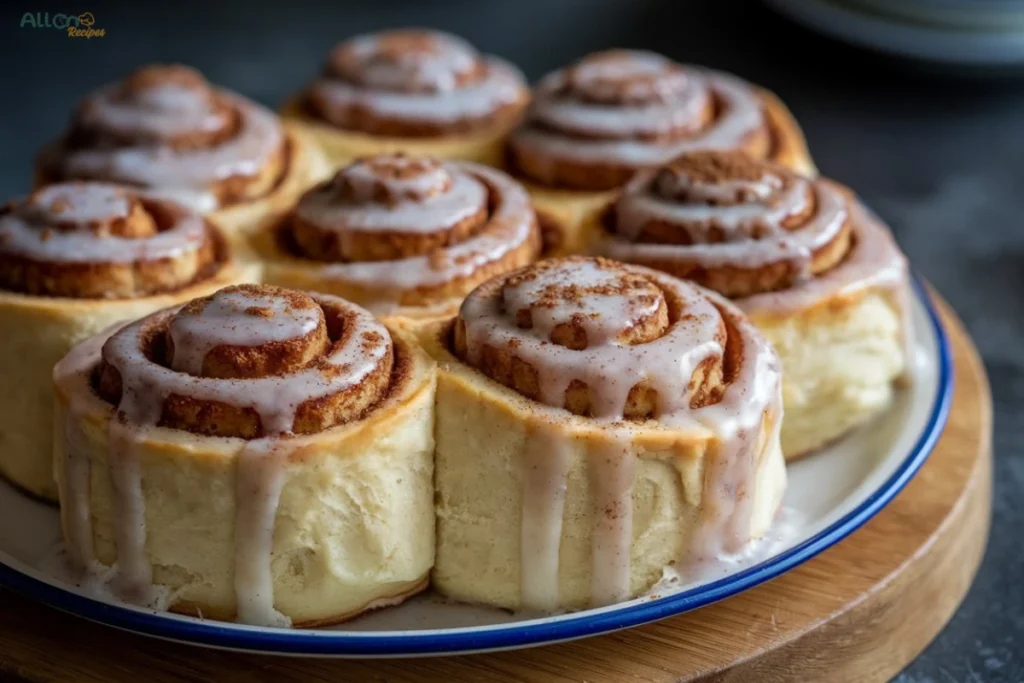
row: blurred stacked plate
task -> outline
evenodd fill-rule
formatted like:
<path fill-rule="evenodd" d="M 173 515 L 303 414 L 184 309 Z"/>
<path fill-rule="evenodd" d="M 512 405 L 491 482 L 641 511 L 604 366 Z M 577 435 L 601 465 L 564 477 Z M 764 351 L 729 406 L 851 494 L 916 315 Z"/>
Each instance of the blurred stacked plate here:
<path fill-rule="evenodd" d="M 765 0 L 775 9 L 810 28 L 840 39 L 879 51 L 922 60 L 974 66 L 1007 66 L 1024 65 L 1024 0 Z"/>

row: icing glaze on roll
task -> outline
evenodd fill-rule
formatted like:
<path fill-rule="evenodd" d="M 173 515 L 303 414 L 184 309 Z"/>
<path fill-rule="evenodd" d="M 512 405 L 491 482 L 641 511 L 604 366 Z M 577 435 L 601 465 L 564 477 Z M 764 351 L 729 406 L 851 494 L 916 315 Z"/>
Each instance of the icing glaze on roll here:
<path fill-rule="evenodd" d="M 204 212 L 239 201 L 259 197 L 275 185 L 284 169 L 285 136 L 277 118 L 271 111 L 239 95 L 213 87 L 197 72 L 184 66 L 150 66 L 139 69 L 123 81 L 102 88 L 86 97 L 76 110 L 66 136 L 41 154 L 43 173 L 56 179 L 85 179 L 104 180 L 148 188 Z"/>
<path fill-rule="evenodd" d="M 592 54 L 574 65 L 548 75 L 538 84 L 527 122 L 510 138 L 510 151 L 515 168 L 528 177 L 543 184 L 598 190 L 619 186 L 638 170 L 658 166 L 687 151 L 707 149 L 743 149 L 762 158 L 771 152 L 773 133 L 765 116 L 763 103 L 755 87 L 731 75 L 676 63 L 654 52 L 615 50 Z"/>
<path fill-rule="evenodd" d="M 181 287 L 211 273 L 217 266 L 215 235 L 202 217 L 174 203 L 153 198 L 128 187 L 92 182 L 54 184 L 39 190 L 0 213 L 0 287 L 32 294 L 84 298 L 114 298 L 142 296 Z"/>
<path fill-rule="evenodd" d="M 635 429 L 653 420 L 663 428 L 712 436 L 698 517 L 680 564 L 707 561 L 739 550 L 750 540 L 754 484 L 764 443 L 777 443 L 781 412 L 780 373 L 777 355 L 734 307 L 718 295 L 654 271 L 601 259 L 575 257 L 537 263 L 486 283 L 468 296 L 454 324 L 452 341 L 454 354 L 492 379 L 548 408 L 548 417 L 528 438 L 534 440 L 524 463 L 522 535 L 522 594 L 525 607 L 549 611 L 558 605 L 558 548 L 573 434 L 557 426 L 573 414 L 594 420 L 606 437 L 587 465 L 594 503 L 592 602 L 599 606 L 628 598 L 632 531 L 632 490 L 636 452 L 632 445 Z"/>
<path fill-rule="evenodd" d="M 426 136 L 478 129 L 495 121 L 517 115 L 525 103 L 528 95 L 524 77 L 515 67 L 495 57 L 484 57 L 462 39 L 444 33 L 422 30 L 399 30 L 355 37 L 338 45 L 329 57 L 322 76 L 311 85 L 306 95 L 307 104 L 314 114 L 337 127 L 384 135 Z"/>
<path fill-rule="evenodd" d="M 334 178 L 309 191 L 299 202 L 283 231 L 284 241 L 297 256 L 319 262 L 319 280 L 327 285 L 337 283 L 367 293 L 367 305 L 398 305 L 408 293 L 466 281 L 458 287 L 467 292 L 484 273 L 508 269 L 533 259 L 540 247 L 537 224 L 526 190 L 499 171 L 471 163 L 444 162 L 400 155 L 381 155 L 360 160 L 340 170 Z"/>
<path fill-rule="evenodd" d="M 684 156 L 654 172 L 641 175 L 628 186 L 607 216 L 606 225 L 611 236 L 599 249 L 613 258 L 654 267 L 699 282 L 732 297 L 780 288 L 804 281 L 834 265 L 845 253 L 849 240 L 849 200 L 845 191 L 828 181 L 807 179 L 770 162 L 754 160 L 742 152 L 695 152 Z"/>
<path fill-rule="evenodd" d="M 242 285 L 148 316 L 113 333 L 103 345 L 95 382 L 96 393 L 116 406 L 117 419 L 110 420 L 108 457 L 116 511 L 117 564 L 112 581 L 122 599 L 148 605 L 156 589 L 146 551 L 145 503 L 139 472 L 139 448 L 156 428 L 180 429 L 202 435 L 246 439 L 238 456 L 235 535 L 237 620 L 244 623 L 279 626 L 290 622 L 275 609 L 270 568 L 276 511 L 294 435 L 316 433 L 358 418 L 384 397 L 393 379 L 394 351 L 389 331 L 364 310 L 336 297 L 307 294 L 265 286 Z M 65 526 L 71 553 L 85 571 L 97 571 L 87 493 L 78 489 L 89 481 L 74 438 L 68 441 L 69 498 L 74 504 L 68 508 Z M 83 363 L 96 362 L 96 341 L 76 348 L 55 370 L 56 377 L 81 372 Z"/>
<path fill-rule="evenodd" d="M 687 154 L 658 170 L 641 175 L 628 186 L 604 218 L 604 230 L 595 248 L 599 253 L 631 263 L 648 266 L 682 278 L 694 280 L 734 299 L 742 310 L 756 317 L 792 315 L 833 299 L 841 299 L 872 288 L 890 290 L 903 318 L 902 330 L 910 331 L 906 260 L 887 229 L 846 188 L 825 179 L 809 179 L 765 160 L 756 160 L 740 152 L 697 152 Z M 905 331 L 906 357 L 910 359 L 910 335 Z"/>

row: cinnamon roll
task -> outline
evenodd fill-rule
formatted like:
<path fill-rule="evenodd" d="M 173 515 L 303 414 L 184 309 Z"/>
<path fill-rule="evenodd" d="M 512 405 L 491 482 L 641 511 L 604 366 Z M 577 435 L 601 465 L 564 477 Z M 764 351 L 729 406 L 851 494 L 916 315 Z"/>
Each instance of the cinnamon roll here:
<path fill-rule="evenodd" d="M 654 271 L 598 258 L 573 257 L 543 261 L 488 281 L 469 294 L 456 318 L 420 329 L 424 346 L 439 362 L 436 440 L 438 547 L 433 579 L 436 590 L 456 599 L 515 609 L 551 611 L 609 604 L 637 596 L 654 585 L 668 565 L 675 565 L 685 578 L 694 578 L 711 562 L 738 551 L 769 528 L 786 486 L 778 433 L 781 418 L 780 371 L 776 354 L 736 308 L 714 292 Z"/>
<path fill-rule="evenodd" d="M 273 112 L 235 93 L 212 86 L 196 70 L 180 65 L 148 65 L 135 70 L 124 80 L 98 89 L 80 101 L 64 134 L 39 154 L 36 172 L 37 184 L 74 179 L 109 181 L 138 187 L 182 203 L 208 216 L 229 234 L 256 227 L 277 217 L 304 190 L 327 175 L 329 168 L 320 150 L 306 134 L 292 126 L 285 127 Z"/>
<path fill-rule="evenodd" d="M 521 71 L 498 57 L 484 56 L 460 37 L 424 29 L 402 29 L 354 37 L 337 45 L 329 55 L 321 75 L 284 107 L 284 117 L 294 120 L 313 133 L 336 166 L 374 153 L 402 151 L 418 155 L 499 165 L 504 137 L 519 120 L 529 98 L 529 90 Z"/>
<path fill-rule="evenodd" d="M 177 204 L 139 194 L 135 189 L 100 183 L 68 183 L 51 185 L 0 209 L 0 328 L 0 372 L 11 390 L 0 397 L 0 474 L 27 491 L 49 500 L 57 497 L 52 468 L 52 368 L 74 343 L 120 320 L 137 316 L 211 292 L 226 285 L 251 280 L 255 275 L 250 268 L 235 264 L 222 236 L 205 218 Z"/>
<path fill-rule="evenodd" d="M 710 287 L 732 298 L 777 348 L 783 363 L 786 419 L 781 432 L 786 457 L 798 456 L 826 444 L 885 409 L 892 397 L 894 380 L 902 377 L 911 357 L 907 263 L 887 228 L 869 214 L 849 190 L 827 179 L 810 179 L 776 164 L 736 152 L 694 152 L 633 181 L 594 229 L 597 251 L 620 260 L 651 267 Z"/>
<path fill-rule="evenodd" d="M 364 305 L 378 314 L 419 319 L 454 314 L 466 293 L 488 278 L 534 261 L 540 252 L 540 239 L 535 217 L 526 191 L 503 172 L 468 162 L 445 162 L 396 154 L 383 154 L 356 161 L 305 194 L 282 223 L 255 236 L 254 251 L 264 264 L 264 280 L 273 284 L 335 294 Z"/>
<path fill-rule="evenodd" d="M 577 63 L 547 75 L 537 86 L 526 120 L 508 139 L 508 164 L 512 172 L 526 181 L 542 219 L 561 253 L 579 250 L 579 225 L 608 205 L 617 190 L 641 170 L 657 167 L 686 152 L 705 149 L 742 150 L 804 172 L 814 172 L 800 128 L 782 102 L 771 93 L 731 75 L 701 67 L 679 64 L 661 55 L 645 51 L 613 50 L 588 55 Z"/>
<path fill-rule="evenodd" d="M 337 298 L 257 285 L 242 285 L 156 313 L 75 347 L 54 369 L 57 401 L 55 462 L 61 501 L 62 526 L 70 561 L 86 586 L 103 585 L 125 601 L 258 625 L 322 624 L 343 619 L 375 606 L 395 603 L 424 588 L 433 559 L 432 429 L 435 379 L 433 363 L 414 345 L 353 304 Z"/>

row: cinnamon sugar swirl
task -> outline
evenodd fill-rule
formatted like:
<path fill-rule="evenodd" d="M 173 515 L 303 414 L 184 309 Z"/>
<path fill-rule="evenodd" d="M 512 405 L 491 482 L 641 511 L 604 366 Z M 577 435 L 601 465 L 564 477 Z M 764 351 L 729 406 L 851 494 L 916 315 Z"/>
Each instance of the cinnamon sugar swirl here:
<path fill-rule="evenodd" d="M 526 122 L 513 133 L 508 143 L 508 162 L 510 171 L 527 181 L 540 213 L 560 232 L 564 250 L 573 251 L 579 223 L 605 207 L 615 191 L 641 171 L 661 165 L 691 150 L 741 150 L 805 172 L 814 171 L 800 130 L 790 113 L 774 95 L 734 76 L 700 67 L 680 64 L 660 55 L 643 51 L 613 50 L 589 55 L 573 65 L 549 74 L 537 85 Z"/>
<path fill-rule="evenodd" d="M 436 467 L 438 542 L 434 587 L 453 598 L 515 609 L 550 611 L 605 605 L 635 597 L 659 579 L 665 566 L 674 565 L 685 575 L 740 549 L 767 530 L 781 500 L 786 478 L 778 435 L 781 416 L 780 372 L 777 355 L 737 309 L 715 293 L 648 269 L 603 260 L 578 257 L 543 261 L 486 282 L 469 295 L 456 318 L 422 330 L 422 340 L 439 363 Z"/>
<path fill-rule="evenodd" d="M 138 68 L 123 80 L 103 87 L 81 99 L 64 134 L 38 155 L 36 174 L 38 184 L 75 179 L 106 181 L 134 186 L 183 204 L 214 219 L 224 229 L 231 232 L 251 228 L 271 218 L 302 191 L 328 173 L 325 159 L 310 139 L 301 132 L 285 127 L 273 112 L 237 94 L 211 85 L 196 70 L 180 65 L 154 65 Z"/>
<path fill-rule="evenodd" d="M 893 381 L 903 376 L 911 358 L 907 264 L 887 228 L 869 214 L 849 190 L 827 179 L 812 179 L 775 164 L 738 152 L 694 152 L 633 181 L 592 230 L 597 252 L 695 281 L 729 296 L 756 323 L 777 348 L 783 360 L 786 417 L 781 438 L 787 457 L 799 456 L 831 441 L 884 409 L 892 397 Z"/>
<path fill-rule="evenodd" d="M 0 342 L 0 370 L 10 386 L 19 389 L 0 399 L 0 472 L 18 486 L 50 500 L 57 496 L 52 469 L 52 367 L 74 343 L 103 329 L 117 321 L 138 316 L 253 277 L 250 267 L 236 265 L 221 233 L 202 216 L 174 203 L 144 195 L 132 188 L 101 183 L 82 182 L 50 185 L 0 210 L 0 324 L 6 330 Z"/>
<path fill-rule="evenodd" d="M 540 241 L 536 219 L 525 190 L 502 172 L 467 162 L 446 162 L 397 154 L 383 154 L 355 161 L 303 196 L 286 219 L 275 228 L 256 236 L 255 251 L 265 263 L 265 279 L 275 284 L 336 294 L 365 306 L 382 315 L 421 319 L 453 314 L 467 292 L 490 277 L 534 261 L 540 252 Z"/>
<path fill-rule="evenodd" d="M 530 95 L 524 77 L 514 66 L 494 56 L 483 56 L 463 39 L 440 32 L 418 29 L 404 29 L 354 37 L 337 45 L 329 55 L 321 75 L 285 107 L 285 116 L 299 122 L 314 134 L 337 166 L 362 156 L 384 152 L 404 151 L 414 154 L 499 164 L 504 136 L 517 123 Z"/>
<path fill-rule="evenodd" d="M 70 559 L 85 586 L 103 584 L 125 601 L 258 625 L 320 624 L 340 620 L 381 604 L 391 604 L 422 589 L 433 560 L 432 474 L 434 366 L 417 348 L 358 307 L 341 299 L 264 286 L 248 285 L 223 289 L 212 295 L 156 313 L 76 346 L 54 371 L 58 403 L 56 465 L 62 505 L 62 526 Z"/>

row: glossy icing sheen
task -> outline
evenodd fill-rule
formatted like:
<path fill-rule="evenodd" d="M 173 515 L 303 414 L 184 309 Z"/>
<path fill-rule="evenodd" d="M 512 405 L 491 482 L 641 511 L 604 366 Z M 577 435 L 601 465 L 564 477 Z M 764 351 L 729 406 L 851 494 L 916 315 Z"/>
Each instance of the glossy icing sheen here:
<path fill-rule="evenodd" d="M 164 310 L 122 328 L 107 339 L 96 337 L 75 348 L 55 369 L 55 379 L 89 371 L 97 363 L 101 343 L 103 358 L 121 374 L 122 396 L 116 410 L 121 419 L 109 420 L 109 464 L 115 499 L 115 518 L 118 558 L 114 581 L 122 598 L 141 604 L 151 603 L 155 590 L 146 549 L 145 508 L 138 462 L 139 446 L 153 437 L 166 399 L 173 394 L 255 410 L 259 416 L 264 436 L 246 441 L 238 456 L 235 533 L 237 620 L 243 623 L 278 626 L 291 623 L 273 607 L 273 585 L 270 570 L 275 517 L 291 445 L 289 439 L 299 406 L 312 399 L 341 393 L 365 380 L 392 350 L 388 330 L 364 310 L 335 297 L 314 295 L 316 302 L 340 308 L 346 314 L 346 332 L 318 362 L 288 374 L 247 379 L 227 379 L 197 376 L 206 352 L 220 345 L 254 347 L 307 335 L 324 318 L 320 308 L 301 308 L 270 294 L 221 291 L 198 312 L 179 313 L 177 309 Z M 94 555 L 88 487 L 89 455 L 78 432 L 74 401 L 65 427 L 67 480 L 65 526 L 70 554 L 84 570 L 94 572 L 101 568 Z M 150 329 L 168 326 L 175 345 L 175 366 L 169 369 L 150 360 L 143 352 L 143 334 Z M 251 309 L 261 309 L 261 315 L 251 315 Z"/>
<path fill-rule="evenodd" d="M 780 368 L 776 353 L 725 299 L 691 284 L 641 268 L 581 258 L 532 266 L 535 277 L 512 280 L 495 293 L 473 292 L 463 304 L 460 317 L 465 326 L 467 363 L 479 367 L 485 347 L 506 349 L 538 372 L 540 402 L 556 409 L 532 427 L 523 461 L 522 554 L 522 600 L 525 608 L 551 611 L 558 608 L 558 555 L 568 470 L 578 437 L 561 422 L 567 419 L 592 419 L 604 426 L 606 438 L 589 453 L 588 474 L 594 503 L 592 601 L 596 606 L 628 599 L 632 529 L 632 487 L 638 450 L 634 443 L 638 429 L 651 429 L 650 423 L 635 423 L 622 419 L 631 388 L 643 381 L 658 391 L 657 428 L 712 437 L 698 521 L 679 563 L 684 565 L 736 551 L 750 540 L 755 482 L 761 457 L 773 445 L 777 450 L 781 407 Z M 723 360 L 723 314 L 742 345 L 742 366 L 719 402 L 692 409 L 691 377 L 705 359 Z M 619 341 L 622 332 L 659 309 L 666 291 L 682 304 L 684 314 L 657 338 L 633 346 Z M 593 418 L 576 418 L 560 408 L 571 382 L 586 382 Z M 580 324 L 586 332 L 587 348 L 578 351 L 550 342 L 550 331 L 564 323 Z M 532 325 L 526 330 L 517 323 L 516 313 L 530 309 Z M 766 416 L 773 433 L 762 435 Z"/>
<path fill-rule="evenodd" d="M 173 221 L 170 225 L 152 235 L 125 237 L 108 233 L 98 234 L 90 226 L 127 218 L 141 199 L 132 189 L 107 184 L 90 182 L 57 184 L 44 188 L 13 207 L 11 211 L 0 216 L 0 252 L 41 263 L 128 263 L 176 257 L 200 249 L 207 240 L 207 227 L 200 216 L 165 203 L 162 212 Z"/>
<path fill-rule="evenodd" d="M 355 284 L 386 296 L 396 297 L 404 290 L 434 286 L 470 275 L 483 266 L 497 261 L 529 240 L 534 229 L 534 216 L 527 193 L 521 186 L 499 171 L 471 163 L 438 162 L 395 155 L 357 163 L 340 171 L 334 182 L 306 195 L 296 208 L 297 215 L 320 228 L 340 235 L 343 249 L 346 237 L 359 233 L 423 233 L 449 227 L 487 207 L 489 211 L 485 225 L 464 240 L 435 250 L 431 253 L 392 260 L 328 264 L 323 267 L 322 278 Z M 413 176 L 404 174 L 413 165 L 416 172 Z M 394 173 L 401 173 L 403 177 L 396 179 Z"/>
<path fill-rule="evenodd" d="M 512 144 L 537 156 L 580 163 L 648 167 L 662 164 L 690 150 L 735 149 L 767 125 L 759 95 L 749 83 L 725 73 L 675 63 L 661 55 L 640 51 L 618 51 L 591 56 L 574 66 L 549 74 L 536 86 L 527 124 L 513 133 Z M 701 119 L 711 105 L 716 110 L 708 123 Z"/>
<path fill-rule="evenodd" d="M 631 184 L 616 203 L 614 220 L 611 225 L 614 235 L 602 248 L 608 256 L 628 262 L 638 262 L 675 258 L 707 268 L 733 267 L 754 269 L 778 263 L 788 264 L 796 279 L 810 278 L 813 255 L 837 237 L 849 216 L 845 194 L 835 185 L 765 169 L 759 179 L 750 181 L 702 182 L 686 175 L 665 170 L 639 178 Z M 690 244 L 659 244 L 636 241 L 651 223 L 667 223 L 687 236 Z M 813 212 L 808 220 L 795 228 L 788 228 L 783 224 L 789 218 L 800 215 L 809 209 Z M 717 239 L 711 242 L 712 228 Z M 744 198 L 733 203 L 735 197 Z"/>
<path fill-rule="evenodd" d="M 219 199 L 209 188 L 213 184 L 236 176 L 251 177 L 259 173 L 284 144 L 284 133 L 274 112 L 239 95 L 223 90 L 211 90 L 169 82 L 152 83 L 134 90 L 126 98 L 121 84 L 108 86 L 88 96 L 79 109 L 79 124 L 91 130 L 112 131 L 136 141 L 127 145 L 72 148 L 60 143 L 48 153 L 62 176 L 98 178 L 154 189 L 194 209 L 205 212 L 219 207 Z M 227 138 L 218 140 L 209 146 L 175 148 L 164 141 L 185 133 L 213 133 L 231 123 L 225 112 L 233 112 L 236 127 Z M 226 108 L 212 107 L 214 101 L 224 104 Z"/>
<path fill-rule="evenodd" d="M 434 124 L 446 124 L 461 120 L 485 117 L 522 99 L 526 81 L 521 72 L 509 63 L 494 57 L 482 57 L 466 42 L 452 35 L 428 31 L 411 31 L 358 36 L 339 45 L 332 54 L 325 75 L 311 84 L 310 91 L 331 110 L 358 107 L 376 117 Z"/>

